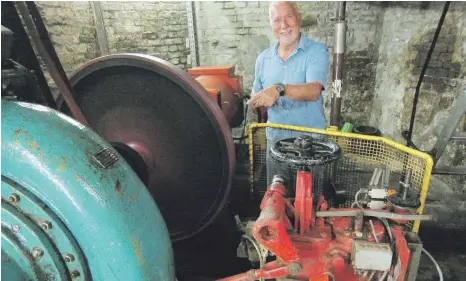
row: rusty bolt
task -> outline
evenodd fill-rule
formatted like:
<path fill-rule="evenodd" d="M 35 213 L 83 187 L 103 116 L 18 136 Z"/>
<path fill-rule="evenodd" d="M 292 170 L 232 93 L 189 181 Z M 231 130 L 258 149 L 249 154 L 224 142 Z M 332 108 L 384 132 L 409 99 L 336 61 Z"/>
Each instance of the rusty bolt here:
<path fill-rule="evenodd" d="M 52 226 L 51 222 L 47 221 L 45 221 L 41 223 L 41 225 L 42 229 L 46 230 L 50 230 L 52 227 Z"/>
<path fill-rule="evenodd" d="M 64 257 L 65 262 L 70 262 L 74 261 L 75 258 L 74 257 L 72 254 L 67 253 Z"/>
<path fill-rule="evenodd" d="M 301 265 L 297 263 L 290 263 L 288 266 L 288 271 L 291 275 L 295 275 L 299 273 L 301 270 Z"/>
<path fill-rule="evenodd" d="M 20 230 L 20 226 L 18 225 L 13 225 L 12 229 L 14 233 L 15 232 L 19 232 Z"/>
<path fill-rule="evenodd" d="M 80 275 L 79 271 L 78 271 L 74 270 L 76 271 L 71 272 L 71 278 L 73 279 L 79 277 Z"/>
<path fill-rule="evenodd" d="M 32 256 L 35 258 L 39 258 L 43 256 L 44 255 L 44 251 L 41 248 L 37 247 L 33 247 L 32 252 Z"/>
<path fill-rule="evenodd" d="M 20 201 L 20 198 L 18 194 L 14 193 L 12 193 L 9 197 L 9 201 L 13 203 L 16 203 Z"/>
<path fill-rule="evenodd" d="M 355 237 L 360 238 L 364 235 L 362 234 L 364 233 L 357 231 L 355 232 L 354 233 Z"/>

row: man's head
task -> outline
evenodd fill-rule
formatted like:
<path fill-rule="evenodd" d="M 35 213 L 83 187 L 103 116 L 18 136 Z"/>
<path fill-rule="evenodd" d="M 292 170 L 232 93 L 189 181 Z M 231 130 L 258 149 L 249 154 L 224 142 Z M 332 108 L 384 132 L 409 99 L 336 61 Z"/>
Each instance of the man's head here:
<path fill-rule="evenodd" d="M 281 1 L 272 2 L 269 8 L 269 17 L 272 29 L 275 36 L 280 42 L 280 44 L 286 45 L 290 45 L 299 40 L 300 28 L 300 23 L 301 17 L 295 2 Z"/>

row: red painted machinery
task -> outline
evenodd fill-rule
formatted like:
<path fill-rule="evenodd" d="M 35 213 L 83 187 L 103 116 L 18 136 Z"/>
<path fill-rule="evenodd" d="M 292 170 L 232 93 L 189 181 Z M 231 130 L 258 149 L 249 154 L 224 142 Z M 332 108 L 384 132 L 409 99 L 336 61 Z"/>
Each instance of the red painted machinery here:
<path fill-rule="evenodd" d="M 317 141 L 310 137 L 304 136 L 299 138 L 280 141 L 271 147 L 271 155 L 276 160 L 297 165 L 295 199 L 286 198 L 287 191 L 282 176 L 276 175 L 264 196 L 260 206 L 261 210 L 260 216 L 253 224 L 251 231 L 253 238 L 249 237 L 260 254 L 268 253 L 275 257 L 272 261 L 262 264 L 260 269 L 221 279 L 221 281 L 242 281 L 263 279 L 323 281 L 332 280 L 345 281 L 394 280 L 399 281 L 414 280 L 417 270 L 416 260 L 420 256 L 419 241 L 416 234 L 409 231 L 408 221 L 429 219 L 429 216 L 412 214 L 405 208 L 396 208 L 388 203 L 388 208 L 380 209 L 352 208 L 331 208 L 326 198 L 322 195 L 316 196 L 317 202 L 313 203 L 312 177 L 311 166 L 335 161 L 341 152 L 337 145 L 329 141 Z M 375 199 L 380 188 L 374 188 L 372 194 Z M 362 200 L 355 205 L 360 206 L 364 204 Z"/>
<path fill-rule="evenodd" d="M 235 68 L 232 64 L 231 66 L 217 67 L 199 67 L 188 69 L 188 74 L 194 78 L 205 88 L 209 95 L 217 104 L 221 109 L 230 127 L 236 127 L 242 124 L 244 118 L 243 101 L 241 98 L 241 93 L 243 92 L 240 77 L 235 76 L 234 72 Z"/>

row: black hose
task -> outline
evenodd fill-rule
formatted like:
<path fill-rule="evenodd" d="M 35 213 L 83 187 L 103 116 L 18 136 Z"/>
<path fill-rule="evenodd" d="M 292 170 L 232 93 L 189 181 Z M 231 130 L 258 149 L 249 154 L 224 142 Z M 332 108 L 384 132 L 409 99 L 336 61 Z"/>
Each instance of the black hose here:
<path fill-rule="evenodd" d="M 434 37 L 429 50 L 418 81 L 415 91 L 411 116 L 409 129 L 406 136 L 407 144 L 410 147 L 412 143 L 412 136 L 415 118 L 418 101 L 420 88 L 427 68 L 441 30 L 444 20 L 450 4 L 450 1 L 445 2 L 443 11 L 439 21 L 437 27 Z"/>

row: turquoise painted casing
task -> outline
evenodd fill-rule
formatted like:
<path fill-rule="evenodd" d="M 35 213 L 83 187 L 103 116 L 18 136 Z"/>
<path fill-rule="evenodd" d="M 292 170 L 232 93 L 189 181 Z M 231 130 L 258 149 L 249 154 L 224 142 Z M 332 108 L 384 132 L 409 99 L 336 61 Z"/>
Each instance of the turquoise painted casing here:
<path fill-rule="evenodd" d="M 143 184 L 129 166 L 111 146 L 90 129 L 64 114 L 40 105 L 10 101 L 2 101 L 1 159 L 2 177 L 2 280 L 15 280 L 26 277 L 30 280 L 42 280 L 43 276 L 56 280 L 175 280 L 174 260 L 171 243 L 166 225 L 156 204 Z M 68 251 L 74 251 L 70 258 Z"/>

